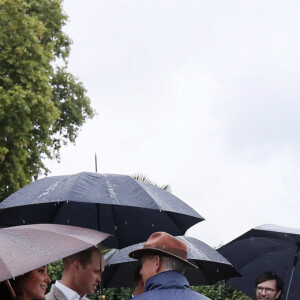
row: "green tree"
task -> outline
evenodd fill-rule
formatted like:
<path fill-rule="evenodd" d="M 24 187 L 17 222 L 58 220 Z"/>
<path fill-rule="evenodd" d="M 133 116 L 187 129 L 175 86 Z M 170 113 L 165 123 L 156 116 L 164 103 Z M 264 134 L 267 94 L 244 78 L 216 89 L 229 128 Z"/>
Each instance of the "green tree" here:
<path fill-rule="evenodd" d="M 252 299 L 241 292 L 226 284 L 224 280 L 212 285 L 200 286 L 195 286 L 191 288 L 213 300 L 252 300 Z"/>
<path fill-rule="evenodd" d="M 62 11 L 62 4 L 60 0 L 0 0 L 0 140 L 0 201 L 41 174 L 47 174 L 48 170 L 43 162 L 45 158 L 58 159 L 60 147 L 68 142 L 75 142 L 79 130 L 88 118 L 92 118 L 94 113 L 84 87 L 73 75 L 67 72 L 67 59 L 69 55 L 71 42 L 69 38 L 62 30 L 68 18 Z"/>
<path fill-rule="evenodd" d="M 131 177 L 137 181 L 139 181 L 151 184 L 160 188 L 169 192 L 170 194 L 171 192 L 171 186 L 168 184 L 163 185 L 159 185 L 150 180 L 146 175 L 139 173 L 132 175 Z"/>

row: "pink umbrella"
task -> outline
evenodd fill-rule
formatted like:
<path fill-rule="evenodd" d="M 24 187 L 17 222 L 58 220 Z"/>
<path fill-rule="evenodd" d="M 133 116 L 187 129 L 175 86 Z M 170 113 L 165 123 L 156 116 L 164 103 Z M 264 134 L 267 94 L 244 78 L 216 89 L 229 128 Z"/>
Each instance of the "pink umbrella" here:
<path fill-rule="evenodd" d="M 65 225 L 49 224 L 35 224 L 33 225 L 24 225 L 0 229 L 0 282 L 10 278 L 18 276 L 54 261 L 81 251 L 96 245 L 109 237 L 109 234 L 94 230 L 84 228 Z"/>

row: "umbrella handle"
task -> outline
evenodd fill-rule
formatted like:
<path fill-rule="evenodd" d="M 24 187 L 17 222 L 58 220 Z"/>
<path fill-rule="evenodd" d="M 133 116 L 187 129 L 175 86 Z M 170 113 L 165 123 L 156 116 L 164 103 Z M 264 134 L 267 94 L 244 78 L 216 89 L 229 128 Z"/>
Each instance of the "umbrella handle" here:
<path fill-rule="evenodd" d="M 16 299 L 16 295 L 14 290 L 12 286 L 11 285 L 10 281 L 9 280 L 5 280 L 5 283 L 10 292 L 13 299 Z"/>

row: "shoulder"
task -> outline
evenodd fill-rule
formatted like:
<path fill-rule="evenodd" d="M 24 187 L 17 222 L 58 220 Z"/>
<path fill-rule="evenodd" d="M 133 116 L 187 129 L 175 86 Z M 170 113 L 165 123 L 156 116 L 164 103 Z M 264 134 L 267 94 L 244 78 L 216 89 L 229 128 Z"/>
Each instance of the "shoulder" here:
<path fill-rule="evenodd" d="M 210 300 L 210 299 L 203 295 L 192 290 L 188 289 L 162 289 L 160 290 L 153 290 L 145 292 L 135 297 L 136 299 L 137 300 L 146 300 L 150 299 L 163 300 L 167 300 L 165 299 L 172 300 L 178 299 L 185 300 Z"/>
<path fill-rule="evenodd" d="M 67 299 L 63 293 L 53 284 L 51 287 L 51 289 L 49 293 L 45 295 L 45 300 L 67 300 Z"/>
<path fill-rule="evenodd" d="M 160 290 L 153 290 L 146 292 L 143 293 L 135 297 L 133 297 L 137 300 L 146 300 L 150 299 L 163 300 L 167 300 L 165 299 L 172 300 L 178 299 L 185 300 L 210 300 L 210 299 L 197 292 L 190 289 L 162 289 Z"/>

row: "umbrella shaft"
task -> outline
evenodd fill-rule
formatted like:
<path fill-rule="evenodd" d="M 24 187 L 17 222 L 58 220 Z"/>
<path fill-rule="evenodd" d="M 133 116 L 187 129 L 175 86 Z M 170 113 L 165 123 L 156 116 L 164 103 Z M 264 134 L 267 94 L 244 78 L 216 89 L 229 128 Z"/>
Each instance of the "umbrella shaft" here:
<path fill-rule="evenodd" d="M 16 295 L 14 289 L 13 289 L 9 280 L 6 280 L 5 283 L 10 292 L 10 293 L 12 297 L 12 299 L 16 299 Z"/>
<path fill-rule="evenodd" d="M 293 278 L 295 267 L 295 266 L 294 264 L 292 271 L 288 286 L 286 296 L 286 300 L 288 300 L 289 293 L 291 284 Z"/>
<path fill-rule="evenodd" d="M 294 255 L 293 266 L 292 271 L 289 282 L 286 295 L 286 300 L 288 300 L 289 293 L 293 277 L 296 265 L 298 261 L 298 255 L 300 248 L 300 246 L 298 245 L 295 256 Z"/>

